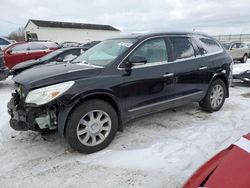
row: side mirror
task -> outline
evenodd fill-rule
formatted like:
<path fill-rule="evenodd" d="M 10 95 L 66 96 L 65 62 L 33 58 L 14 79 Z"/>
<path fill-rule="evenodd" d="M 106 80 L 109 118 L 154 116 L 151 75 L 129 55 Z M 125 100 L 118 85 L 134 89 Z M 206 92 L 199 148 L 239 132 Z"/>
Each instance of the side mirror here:
<path fill-rule="evenodd" d="M 147 63 L 147 59 L 145 57 L 141 56 L 133 56 L 129 58 L 126 64 L 126 67 L 129 68 L 134 66 L 143 65 Z"/>
<path fill-rule="evenodd" d="M 8 51 L 7 49 L 7 54 L 11 55 L 12 54 L 12 50 L 10 48 Z"/>

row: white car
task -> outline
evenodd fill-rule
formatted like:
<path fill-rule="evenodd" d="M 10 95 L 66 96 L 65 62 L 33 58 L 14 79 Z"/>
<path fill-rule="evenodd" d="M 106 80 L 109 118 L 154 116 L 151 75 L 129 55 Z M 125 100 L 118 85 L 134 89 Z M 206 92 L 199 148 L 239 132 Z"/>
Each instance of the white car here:
<path fill-rule="evenodd" d="M 9 45 L 13 43 L 15 43 L 15 42 L 7 39 L 3 37 L 0 37 L 0 48 L 3 49 Z"/>
<path fill-rule="evenodd" d="M 233 42 L 229 43 L 222 43 L 225 48 L 227 51 L 232 57 L 234 61 L 241 61 L 242 63 L 246 63 L 248 58 L 249 50 L 248 46 L 245 43 L 241 42 Z"/>

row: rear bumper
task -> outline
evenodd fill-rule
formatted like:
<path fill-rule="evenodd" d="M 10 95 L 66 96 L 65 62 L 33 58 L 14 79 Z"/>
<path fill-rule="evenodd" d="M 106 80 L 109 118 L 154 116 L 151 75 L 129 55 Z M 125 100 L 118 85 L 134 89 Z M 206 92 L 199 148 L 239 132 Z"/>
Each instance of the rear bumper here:
<path fill-rule="evenodd" d="M 0 70 L 0 80 L 2 80 L 6 79 L 9 75 L 9 69 L 5 67 L 1 67 Z"/>

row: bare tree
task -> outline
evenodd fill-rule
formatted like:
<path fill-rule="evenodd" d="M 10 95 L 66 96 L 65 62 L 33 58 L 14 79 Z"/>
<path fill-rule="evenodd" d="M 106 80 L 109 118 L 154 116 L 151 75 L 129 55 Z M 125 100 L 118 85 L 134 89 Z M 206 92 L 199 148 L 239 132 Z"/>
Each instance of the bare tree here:
<path fill-rule="evenodd" d="M 23 27 L 19 27 L 16 31 L 11 32 L 7 37 L 8 39 L 13 40 L 20 41 L 24 41 L 25 39 L 24 28 Z"/>

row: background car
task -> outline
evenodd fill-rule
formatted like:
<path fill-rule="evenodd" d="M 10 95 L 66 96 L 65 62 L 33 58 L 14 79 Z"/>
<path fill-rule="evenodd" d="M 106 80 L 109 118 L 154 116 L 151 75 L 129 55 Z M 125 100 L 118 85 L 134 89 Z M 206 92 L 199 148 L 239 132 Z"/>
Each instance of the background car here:
<path fill-rule="evenodd" d="M 248 48 L 248 56 L 250 59 L 250 43 L 248 42 L 246 42 L 246 44 Z"/>
<path fill-rule="evenodd" d="M 3 80 L 7 78 L 9 74 L 8 68 L 5 66 L 3 56 L 2 50 L 0 48 L 0 80 Z"/>
<path fill-rule="evenodd" d="M 63 48 L 76 47 L 78 47 L 82 45 L 82 43 L 67 41 L 62 43 L 59 45 Z"/>
<path fill-rule="evenodd" d="M 92 41 L 90 42 L 89 42 L 85 44 L 81 45 L 85 50 L 87 50 L 93 47 L 101 42 L 102 41 Z"/>
<path fill-rule="evenodd" d="M 209 187 L 214 188 L 212 187 L 219 188 L 250 188 L 250 175 L 249 171 L 250 167 L 250 134 L 247 134 L 235 143 L 226 149 L 222 151 L 216 155 L 202 166 L 199 170 L 195 172 L 191 178 L 187 181 L 183 187 L 186 188 Z"/>
<path fill-rule="evenodd" d="M 246 71 L 241 72 L 237 74 L 234 74 L 233 77 L 235 79 L 240 80 L 246 83 L 250 83 L 250 70 L 246 70 Z"/>
<path fill-rule="evenodd" d="M 58 44 L 57 44 L 53 42 L 18 42 L 20 43 L 16 43 L 9 46 L 3 50 L 4 54 L 5 65 L 10 69 L 17 64 L 24 61 L 33 59 L 37 59 L 59 48 Z"/>
<path fill-rule="evenodd" d="M 0 49 L 3 49 L 13 43 L 15 43 L 15 42 L 7 39 L 3 37 L 0 37 Z"/>
<path fill-rule="evenodd" d="M 11 74 L 16 75 L 25 70 L 32 67 L 48 63 L 53 62 L 67 62 L 72 60 L 81 54 L 85 51 L 84 48 L 79 47 L 75 47 L 73 48 L 62 48 L 54 51 L 36 60 L 35 59 L 26 61 L 19 63 L 12 68 L 11 70 Z"/>
<path fill-rule="evenodd" d="M 233 42 L 229 43 L 222 43 L 225 48 L 227 51 L 232 57 L 234 61 L 241 61 L 243 63 L 247 62 L 247 60 L 249 52 L 248 46 L 245 43 L 241 42 Z"/>

